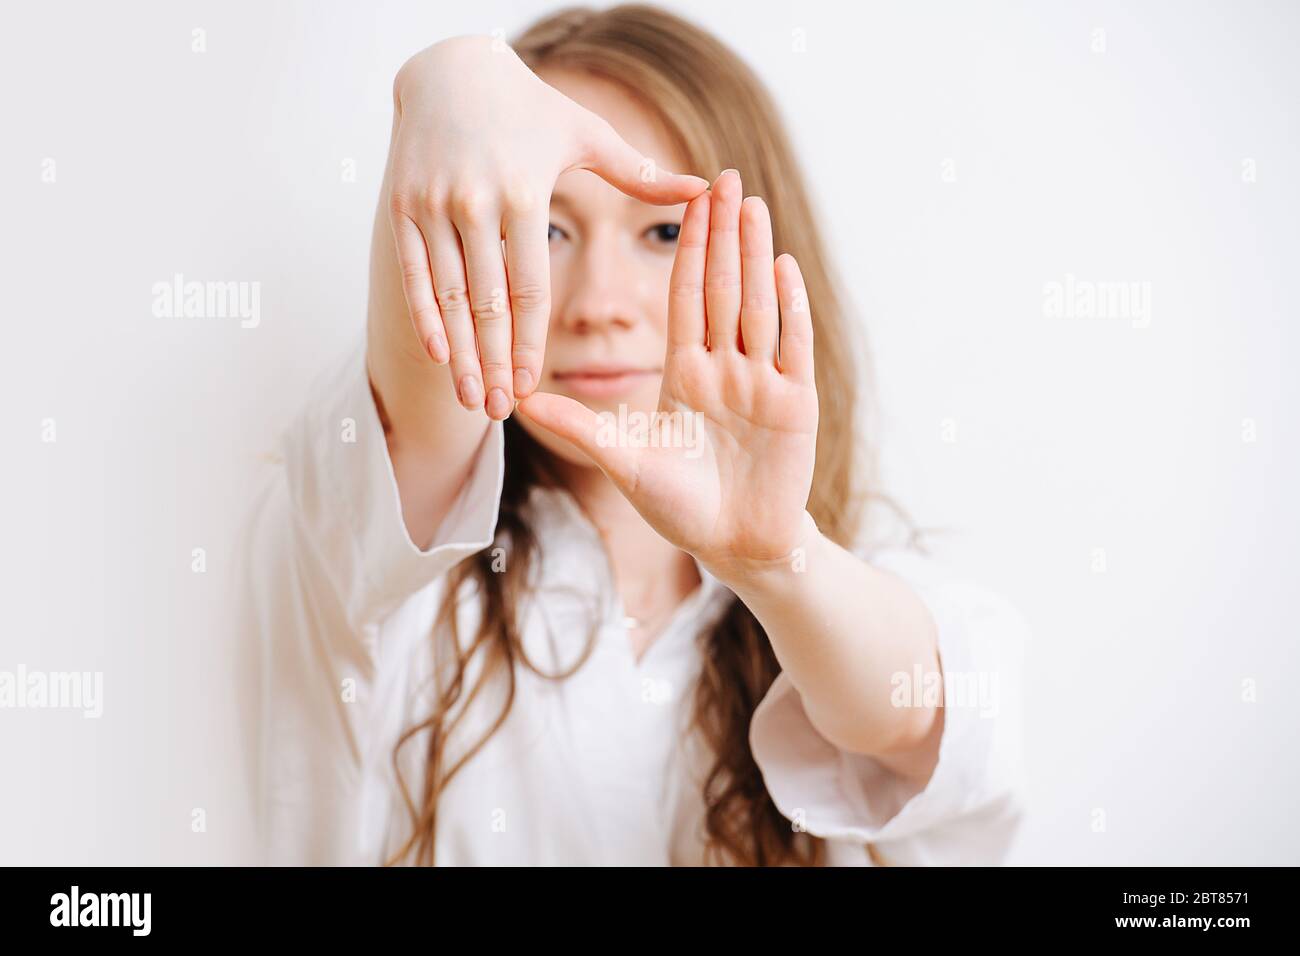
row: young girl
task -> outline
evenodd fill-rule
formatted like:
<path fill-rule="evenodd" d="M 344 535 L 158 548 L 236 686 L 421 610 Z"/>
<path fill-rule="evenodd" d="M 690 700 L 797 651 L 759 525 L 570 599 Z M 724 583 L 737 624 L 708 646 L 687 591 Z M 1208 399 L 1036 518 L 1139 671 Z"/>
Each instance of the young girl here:
<path fill-rule="evenodd" d="M 884 545 L 882 502 L 856 449 L 860 405 L 852 339 L 795 160 L 767 93 L 734 54 L 696 27 L 650 7 L 564 11 L 533 26 L 513 45 L 474 36 L 445 41 L 413 57 L 396 76 L 391 151 L 373 236 L 367 339 L 313 389 L 254 513 L 248 585 L 263 665 L 259 804 L 272 863 L 849 865 L 999 862 L 1020 820 L 1014 675 L 1024 628 L 1016 612 L 991 594 L 947 579 L 914 552 Z"/>

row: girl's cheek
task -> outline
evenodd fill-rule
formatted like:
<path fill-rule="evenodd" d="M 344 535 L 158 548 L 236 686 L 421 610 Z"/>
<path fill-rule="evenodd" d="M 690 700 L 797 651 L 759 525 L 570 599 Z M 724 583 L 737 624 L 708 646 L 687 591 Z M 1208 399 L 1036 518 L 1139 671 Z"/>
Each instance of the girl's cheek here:
<path fill-rule="evenodd" d="M 555 330 L 560 323 L 560 318 L 564 313 L 569 287 L 570 264 L 565 261 L 566 257 L 561 251 L 558 255 L 556 250 L 552 247 L 551 260 L 551 283 L 550 296 L 551 300 L 550 329 Z"/>
<path fill-rule="evenodd" d="M 655 268 L 643 273 L 637 283 L 637 298 L 641 305 L 642 314 L 653 317 L 652 326 L 666 343 L 667 333 L 667 306 L 669 283 L 671 272 L 671 261 L 665 269 L 659 262 Z"/>

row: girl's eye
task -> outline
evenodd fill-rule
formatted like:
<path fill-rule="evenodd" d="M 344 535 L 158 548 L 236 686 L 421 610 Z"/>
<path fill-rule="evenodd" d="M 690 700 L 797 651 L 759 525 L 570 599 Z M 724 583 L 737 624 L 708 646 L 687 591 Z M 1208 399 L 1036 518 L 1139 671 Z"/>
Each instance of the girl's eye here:
<path fill-rule="evenodd" d="M 680 231 L 680 223 L 662 223 L 654 226 L 647 230 L 647 235 L 656 241 L 670 244 L 676 242 Z"/>
<path fill-rule="evenodd" d="M 548 224 L 548 242 L 552 242 L 558 239 L 567 238 L 567 236 L 561 228 L 552 223 Z"/>

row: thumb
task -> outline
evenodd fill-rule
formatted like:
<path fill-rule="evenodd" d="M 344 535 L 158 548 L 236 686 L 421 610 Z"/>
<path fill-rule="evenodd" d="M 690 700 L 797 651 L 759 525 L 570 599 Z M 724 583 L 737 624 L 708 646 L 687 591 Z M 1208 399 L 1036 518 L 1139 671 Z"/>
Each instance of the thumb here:
<path fill-rule="evenodd" d="M 593 116 L 587 135 L 587 159 L 574 167 L 588 169 L 628 195 L 651 204 L 670 205 L 687 202 L 708 189 L 709 182 L 697 176 L 673 173 L 659 166 L 654 158 L 645 156 L 625 141 L 606 120 Z"/>
<path fill-rule="evenodd" d="M 537 392 L 518 402 L 516 408 L 537 424 L 570 443 L 589 458 L 621 488 L 631 487 L 635 473 L 636 463 L 633 450 L 608 439 L 611 428 L 599 415 L 580 403 L 565 396 L 542 392 Z"/>

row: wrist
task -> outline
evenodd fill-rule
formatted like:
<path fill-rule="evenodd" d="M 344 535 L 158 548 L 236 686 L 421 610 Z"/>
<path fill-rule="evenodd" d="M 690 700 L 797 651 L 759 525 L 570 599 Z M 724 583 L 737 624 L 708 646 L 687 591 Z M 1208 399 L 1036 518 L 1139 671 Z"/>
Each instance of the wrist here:
<path fill-rule="evenodd" d="M 394 103 L 400 111 L 407 98 L 424 90 L 428 77 L 449 76 L 472 69 L 474 64 L 483 60 L 486 56 L 508 48 L 504 42 L 493 36 L 476 34 L 467 34 L 444 39 L 414 54 L 400 67 L 394 79 L 393 88 Z"/>
<path fill-rule="evenodd" d="M 829 542 L 820 531 L 811 515 L 806 510 L 802 513 L 799 529 L 792 537 L 790 546 L 775 556 L 760 557 L 731 555 L 700 562 L 709 573 L 736 593 L 759 591 L 776 587 L 786 587 L 800 580 L 799 576 L 817 562 L 818 555 Z"/>

